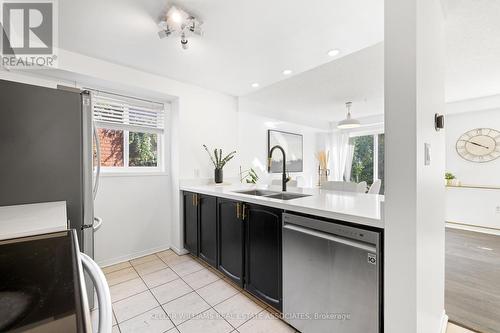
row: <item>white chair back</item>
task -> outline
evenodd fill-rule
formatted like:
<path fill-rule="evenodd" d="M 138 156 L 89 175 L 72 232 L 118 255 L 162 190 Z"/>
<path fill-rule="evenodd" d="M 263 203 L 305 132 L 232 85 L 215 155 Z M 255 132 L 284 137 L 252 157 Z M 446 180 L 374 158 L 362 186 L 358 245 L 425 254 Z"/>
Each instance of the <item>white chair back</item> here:
<path fill-rule="evenodd" d="M 327 190 L 339 191 L 343 191 L 344 189 L 344 183 L 346 182 L 340 181 L 328 181 L 321 184 L 321 188 Z"/>
<path fill-rule="evenodd" d="M 365 182 L 358 183 L 352 182 L 333 181 L 329 181 L 322 184 L 320 188 L 327 190 L 341 191 L 350 192 L 358 192 L 365 193 L 366 191 L 367 183 Z"/>
<path fill-rule="evenodd" d="M 305 181 L 304 177 L 300 176 L 297 176 L 296 179 L 296 183 L 297 183 L 296 187 L 306 187 Z"/>
<path fill-rule="evenodd" d="M 373 182 L 373 183 L 370 187 L 368 191 L 368 193 L 373 194 L 380 194 L 381 185 L 381 181 L 382 180 L 378 179 Z"/>
<path fill-rule="evenodd" d="M 359 188 L 360 188 L 359 184 L 354 182 L 345 182 L 344 185 L 343 191 L 350 192 L 360 192 Z"/>
<path fill-rule="evenodd" d="M 357 192 L 364 193 L 366 193 L 368 188 L 367 182 L 365 181 L 363 181 L 357 184 Z"/>

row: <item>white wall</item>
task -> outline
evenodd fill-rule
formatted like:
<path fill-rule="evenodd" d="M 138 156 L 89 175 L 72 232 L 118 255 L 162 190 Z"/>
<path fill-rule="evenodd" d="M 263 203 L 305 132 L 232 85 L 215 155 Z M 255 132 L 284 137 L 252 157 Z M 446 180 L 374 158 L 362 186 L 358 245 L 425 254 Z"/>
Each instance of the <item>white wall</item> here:
<path fill-rule="evenodd" d="M 500 234 L 500 189 L 459 188 L 449 187 L 446 191 L 446 220 L 450 226 L 459 227 L 474 227 L 470 230 L 496 234 Z"/>
<path fill-rule="evenodd" d="M 172 167 L 171 180 L 171 189 L 172 198 L 169 210 L 170 214 L 161 217 L 157 223 L 163 223 L 170 224 L 171 236 L 171 246 L 178 250 L 182 249 L 182 233 L 180 211 L 179 180 L 187 178 L 193 178 L 199 174 L 199 178 L 212 177 L 213 168 L 209 165 L 209 160 L 202 148 L 202 143 L 212 147 L 216 146 L 228 151 L 235 148 L 237 141 L 237 101 L 234 97 L 148 73 L 96 59 L 69 52 L 60 52 L 59 65 L 62 70 L 108 81 L 117 84 L 127 82 L 134 87 L 177 97 L 173 110 L 172 125 L 178 135 L 172 137 L 172 145 L 176 147 L 172 152 L 171 162 L 178 164 Z M 237 174 L 238 157 L 226 167 L 225 172 L 227 176 Z"/>
<path fill-rule="evenodd" d="M 168 248 L 171 243 L 170 203 L 171 199 L 170 180 L 167 173 L 155 173 L 147 176 L 131 174 L 123 175 L 108 175 L 103 172 L 101 177 L 99 191 L 94 206 L 94 214 L 104 220 L 100 229 L 95 233 L 94 246 L 94 256 L 97 262 L 103 266 L 164 249 Z M 54 88 L 59 84 L 74 86 L 75 82 L 51 76 L 44 76 L 37 73 L 21 73 L 0 71 L 0 79 Z M 169 169 L 170 160 L 167 155 L 166 165 Z M 165 154 L 171 150 L 165 145 Z M 137 97 L 137 91 L 129 93 Z M 81 81 L 79 85 L 86 85 Z"/>
<path fill-rule="evenodd" d="M 173 96 L 177 99 L 178 123 L 174 124 L 177 128 L 179 135 L 179 147 L 180 179 L 195 177 L 195 169 L 199 170 L 199 177 L 212 177 L 212 170 L 205 152 L 201 145 L 205 143 L 210 146 L 217 146 L 227 151 L 236 148 L 237 136 L 237 99 L 232 96 L 170 79 L 153 74 L 144 72 L 109 62 L 61 50 L 59 58 L 59 68 L 64 71 L 102 80 L 114 84 L 121 85 L 125 82 L 133 89 L 146 89 L 154 93 L 169 96 Z M 231 163 L 226 171 L 227 174 L 237 174 L 237 163 Z"/>
<path fill-rule="evenodd" d="M 250 114 L 244 110 L 238 114 L 238 100 L 234 97 L 101 60 L 62 50 L 59 56 L 59 69 L 25 74 L 0 72 L 1 78 L 55 87 L 57 83 L 98 88 L 155 100 L 173 100 L 170 121 L 166 134 L 170 139 L 170 157 L 166 175 L 127 177 L 103 177 L 100 192 L 96 200 L 96 214 L 106 221 L 96 235 L 96 258 L 100 263 L 107 264 L 143 254 L 162 247 L 171 246 L 178 250 L 182 249 L 182 232 L 180 216 L 179 182 L 191 179 L 205 182 L 213 178 L 213 167 L 202 145 L 221 148 L 225 151 L 238 150 L 238 154 L 224 169 L 225 178 L 237 179 L 240 165 L 249 167 L 257 158 L 265 167 L 267 150 L 267 124 L 273 123 L 274 128 L 304 134 L 304 171 L 302 175 L 307 186 L 312 186 L 316 179 L 315 174 L 316 163 L 314 153 L 321 148 L 321 131 L 306 126 L 280 121 L 260 115 Z M 144 198 L 137 198 L 141 203 L 140 210 L 133 204 L 135 199 L 133 193 L 145 193 Z M 138 223 L 138 216 L 143 210 L 152 213 L 144 218 L 143 225 Z M 142 236 L 132 241 L 133 234 Z M 117 193 L 122 196 L 122 200 L 116 200 Z"/>
<path fill-rule="evenodd" d="M 446 170 L 453 173 L 465 185 L 479 185 L 496 187 L 500 186 L 500 159 L 485 163 L 476 163 L 465 160 L 458 155 L 455 147 L 457 139 L 464 133 L 472 129 L 482 127 L 500 130 L 500 109 L 496 103 L 497 107 L 492 109 L 471 111 L 453 114 L 449 114 L 446 118 Z M 494 189 L 448 188 L 446 192 L 446 221 L 470 226 L 481 227 L 475 231 L 492 232 L 500 229 L 500 190 Z M 465 106 L 469 105 L 471 101 L 454 102 L 456 108 L 465 109 Z M 478 106 L 480 100 L 476 100 L 474 105 Z"/>
<path fill-rule="evenodd" d="M 441 331 L 444 306 L 444 166 L 445 142 L 444 133 L 434 131 L 434 112 L 444 113 L 444 57 L 443 20 L 440 1 L 431 0 L 385 0 L 385 170 L 386 174 L 385 213 L 385 333 L 437 333 Z M 424 165 L 424 143 L 431 143 L 431 165 Z"/>
<path fill-rule="evenodd" d="M 95 215 L 103 218 L 103 225 L 95 234 L 95 260 L 103 266 L 168 248 L 171 242 L 170 237 L 171 236 L 169 218 L 170 202 L 171 198 L 169 184 L 169 179 L 168 175 L 143 176 L 101 176 L 100 187 L 95 203 Z"/>
<path fill-rule="evenodd" d="M 165 247 L 169 245 L 176 249 L 182 249 L 182 232 L 179 208 L 179 179 L 198 177 L 203 178 L 213 177 L 213 170 L 201 144 L 222 148 L 226 151 L 237 148 L 237 101 L 235 97 L 101 60 L 70 52 L 59 50 L 59 68 L 55 70 L 37 70 L 36 75 L 0 71 L 0 78 L 28 83 L 55 87 L 57 83 L 82 85 L 116 91 L 130 95 L 158 100 L 174 100 L 172 109 L 171 122 L 172 131 L 166 134 L 171 136 L 171 155 L 169 161 L 174 164 L 167 167 L 167 174 L 149 178 L 144 177 L 120 178 L 104 178 L 96 204 L 96 214 L 102 216 L 106 224 L 96 235 L 96 256 L 100 263 L 111 263 L 127 257 L 138 256 L 158 247 Z M 145 199 L 137 199 L 144 204 L 140 210 L 132 203 L 133 196 L 119 192 L 129 189 L 141 194 L 149 192 Z M 236 177 L 238 173 L 239 159 L 235 158 L 225 169 L 225 175 Z M 139 228 L 137 214 L 143 211 L 151 212 L 143 223 L 148 227 L 143 229 Z M 149 233 L 153 233 L 152 237 L 136 237 L 142 234 L 139 230 Z M 134 230 L 137 242 L 131 242 L 128 237 L 132 237 Z M 124 196 L 122 201 L 115 199 L 117 194 Z M 124 241 L 119 240 L 123 233 Z"/>
<path fill-rule="evenodd" d="M 317 170 L 318 164 L 315 155 L 320 149 L 325 149 L 325 135 L 326 131 L 286 121 L 264 116 L 258 113 L 247 112 L 251 110 L 244 100 L 240 100 L 238 118 L 238 127 L 239 131 L 238 136 L 240 161 L 243 171 L 251 167 L 257 172 L 260 178 L 259 183 L 267 184 L 273 179 L 281 179 L 281 174 L 267 174 L 267 135 L 269 129 L 280 130 L 300 134 L 303 136 L 303 172 L 299 172 L 289 173 L 293 180 L 300 176 L 303 181 L 302 185 L 305 187 L 314 187 L 317 181 Z"/>
<path fill-rule="evenodd" d="M 460 181 L 464 184 L 481 185 L 489 185 L 500 186 L 500 159 L 485 163 L 476 163 L 468 161 L 462 158 L 457 154 L 455 146 L 458 139 L 462 134 L 470 130 L 481 127 L 488 128 L 492 128 L 500 131 L 500 108 L 486 110 L 446 115 L 446 170 L 455 174 Z"/>

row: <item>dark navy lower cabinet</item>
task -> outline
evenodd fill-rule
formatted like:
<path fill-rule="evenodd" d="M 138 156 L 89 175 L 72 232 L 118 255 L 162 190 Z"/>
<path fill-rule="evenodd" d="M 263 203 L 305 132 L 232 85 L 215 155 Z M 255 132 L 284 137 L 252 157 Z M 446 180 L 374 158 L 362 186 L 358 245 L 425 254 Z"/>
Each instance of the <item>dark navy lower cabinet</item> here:
<path fill-rule="evenodd" d="M 212 196 L 204 195 L 200 195 L 199 200 L 199 257 L 210 265 L 216 268 L 217 266 L 217 198 Z"/>
<path fill-rule="evenodd" d="M 183 208 L 184 232 L 184 248 L 189 251 L 192 255 L 197 256 L 198 254 L 198 199 L 199 195 L 195 193 L 187 192 L 183 192 L 183 199 L 184 203 Z"/>
<path fill-rule="evenodd" d="M 282 210 L 265 206 L 245 203 L 233 200 L 188 192 L 184 192 L 184 247 L 192 254 L 200 258 L 220 271 L 234 283 L 245 289 L 256 297 L 278 310 L 282 311 L 282 239 L 281 226 Z"/>
<path fill-rule="evenodd" d="M 244 210 L 245 216 L 246 252 L 245 288 L 251 293 L 258 298 L 277 309 L 282 311 L 282 244 L 281 221 L 282 211 L 278 209 L 257 205 L 244 203 Z"/>
<path fill-rule="evenodd" d="M 244 281 L 244 221 L 241 214 L 242 207 L 242 203 L 235 201 L 226 199 L 218 198 L 218 241 L 219 257 L 218 266 L 219 270 L 223 273 L 239 286 L 243 287 Z"/>

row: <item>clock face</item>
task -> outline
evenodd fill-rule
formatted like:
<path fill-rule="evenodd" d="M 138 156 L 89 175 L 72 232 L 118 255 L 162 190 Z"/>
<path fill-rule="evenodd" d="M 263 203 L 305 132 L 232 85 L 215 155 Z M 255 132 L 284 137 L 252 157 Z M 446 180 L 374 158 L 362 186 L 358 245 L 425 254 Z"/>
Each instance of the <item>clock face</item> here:
<path fill-rule="evenodd" d="M 466 160 L 474 162 L 488 162 L 497 159 L 500 155 L 500 131 L 487 128 L 477 128 L 464 133 L 458 140 L 456 144 L 456 149 L 459 155 Z"/>

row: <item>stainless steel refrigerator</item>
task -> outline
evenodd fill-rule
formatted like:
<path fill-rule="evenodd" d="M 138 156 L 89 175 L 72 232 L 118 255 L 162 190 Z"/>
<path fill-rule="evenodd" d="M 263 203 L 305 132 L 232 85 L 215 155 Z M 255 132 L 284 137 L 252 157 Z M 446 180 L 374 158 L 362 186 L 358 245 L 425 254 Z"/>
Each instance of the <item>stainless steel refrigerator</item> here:
<path fill-rule="evenodd" d="M 69 227 L 76 230 L 81 251 L 94 258 L 94 232 L 99 220 L 94 218 L 94 199 L 97 192 L 99 176 L 99 144 L 94 154 L 93 142 L 99 139 L 92 118 L 91 95 L 88 91 L 71 91 L 67 89 L 56 89 L 0 80 L 0 206 L 57 201 L 66 201 Z M 89 301 L 93 303 L 93 290 L 89 281 L 88 289 L 90 297 Z"/>

